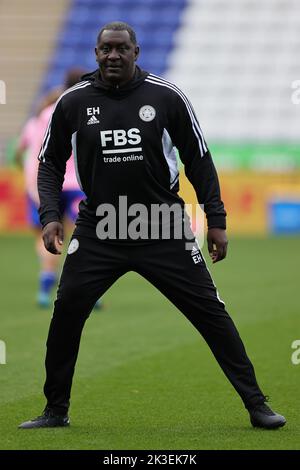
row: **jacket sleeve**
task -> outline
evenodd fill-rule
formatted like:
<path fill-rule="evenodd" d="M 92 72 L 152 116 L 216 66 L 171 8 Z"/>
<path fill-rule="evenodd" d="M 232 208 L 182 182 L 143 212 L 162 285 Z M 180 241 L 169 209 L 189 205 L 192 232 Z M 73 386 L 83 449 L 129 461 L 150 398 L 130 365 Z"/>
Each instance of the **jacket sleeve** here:
<path fill-rule="evenodd" d="M 62 99 L 57 104 L 50 120 L 47 131 L 46 131 L 39 155 L 38 183 L 38 190 L 40 202 L 39 214 L 41 223 L 43 227 L 51 221 L 61 221 L 60 206 L 60 198 L 66 167 L 66 163 L 72 152 L 71 139 L 71 131 L 65 118 L 62 106 Z"/>
<path fill-rule="evenodd" d="M 199 124 L 191 104 L 181 91 L 176 98 L 176 102 L 173 129 L 174 129 L 172 139 L 179 152 L 180 158 L 185 168 L 185 174 L 193 186 L 196 193 L 199 204 L 204 205 L 204 209 L 207 218 L 208 228 L 218 227 L 219 228 L 226 229 L 226 212 L 221 197 L 218 176 L 212 158 L 205 141 Z"/>

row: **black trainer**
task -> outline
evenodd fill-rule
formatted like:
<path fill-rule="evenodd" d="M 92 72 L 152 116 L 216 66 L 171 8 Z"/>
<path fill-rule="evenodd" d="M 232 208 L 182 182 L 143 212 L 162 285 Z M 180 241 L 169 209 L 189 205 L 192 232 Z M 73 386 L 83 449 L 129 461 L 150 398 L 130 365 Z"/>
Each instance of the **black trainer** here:
<path fill-rule="evenodd" d="M 250 416 L 250 420 L 253 427 L 256 427 L 268 429 L 275 429 L 283 426 L 287 423 L 285 417 L 272 411 L 270 407 L 264 403 L 262 403 L 252 408 L 248 409 Z"/>
<path fill-rule="evenodd" d="M 60 415 L 54 414 L 51 409 L 46 408 L 41 416 L 39 416 L 36 418 L 25 422 L 19 425 L 18 428 L 23 429 L 41 428 L 54 427 L 64 427 L 70 425 L 70 421 L 68 415 Z"/>

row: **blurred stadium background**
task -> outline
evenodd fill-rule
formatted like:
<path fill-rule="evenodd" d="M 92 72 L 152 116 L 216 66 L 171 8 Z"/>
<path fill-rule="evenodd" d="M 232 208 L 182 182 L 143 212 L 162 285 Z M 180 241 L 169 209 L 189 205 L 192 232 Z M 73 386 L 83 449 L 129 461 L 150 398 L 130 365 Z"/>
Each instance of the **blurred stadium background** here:
<path fill-rule="evenodd" d="M 25 206 L 20 176 L 15 170 L 12 156 L 15 140 L 39 96 L 62 83 L 65 71 L 73 66 L 81 66 L 88 70 L 96 69 L 93 50 L 100 25 L 117 18 L 129 22 L 136 29 L 142 51 L 139 63 L 145 69 L 166 77 L 178 84 L 189 96 L 195 108 L 222 179 L 223 197 L 229 210 L 229 229 L 238 234 L 300 233 L 300 207 L 299 172 L 300 166 L 299 137 L 299 124 L 300 106 L 292 103 L 293 84 L 300 76 L 300 68 L 297 52 L 300 46 L 300 8 L 298 0 L 109 0 L 65 0 L 51 2 L 51 9 L 46 3 L 33 0 L 13 2 L 2 0 L 0 4 L 1 13 L 0 26 L 1 79 L 6 85 L 6 105 L 0 105 L 1 126 L 0 131 L 0 229 L 5 230 L 19 230 L 26 226 Z M 193 197 L 184 185 L 183 190 L 190 201 Z"/>
<path fill-rule="evenodd" d="M 126 21 L 135 28 L 141 48 L 140 67 L 172 80 L 184 90 L 192 101 L 217 166 L 222 186 L 222 194 L 228 213 L 228 230 L 233 242 L 227 265 L 214 268 L 214 274 L 235 312 L 234 316 L 264 379 L 284 409 L 290 396 L 291 407 L 288 419 L 296 414 L 293 407 L 297 386 L 296 367 L 290 364 L 290 343 L 299 336 L 299 306 L 295 295 L 299 281 L 300 191 L 300 106 L 297 102 L 296 80 L 300 80 L 300 2 L 295 0 L 56 0 L 50 2 L 38 0 L 0 0 L 0 76 L 2 93 L 0 108 L 0 244 L 1 254 L 2 324 L 0 338 L 11 345 L 7 366 L 0 367 L 5 407 L 2 421 L 6 434 L 8 421 L 10 430 L 3 448 L 55 448 L 60 430 L 45 439 L 29 441 L 14 434 L 16 421 L 36 412 L 36 403 L 43 404 L 40 392 L 41 360 L 49 318 L 42 317 L 32 303 L 37 265 L 34 260 L 26 217 L 26 205 L 22 172 L 17 168 L 13 156 L 20 131 L 32 112 L 39 97 L 62 82 L 66 70 L 75 65 L 90 70 L 97 69 L 93 50 L 98 31 L 103 24 L 116 20 Z M 108 294 L 108 308 L 114 315 L 91 320 L 93 329 L 99 333 L 110 354 L 105 367 L 95 366 L 98 379 L 93 376 L 95 387 L 103 372 L 106 378 L 111 364 L 112 374 L 102 387 L 110 393 L 103 418 L 108 439 L 99 444 L 90 434 L 78 435 L 72 444 L 71 437 L 61 439 L 61 448 L 75 448 L 80 437 L 83 448 L 156 448 L 273 448 L 300 448 L 289 434 L 283 438 L 242 435 L 237 410 L 237 399 L 222 379 L 207 350 L 199 349 L 198 338 L 183 319 L 173 317 L 172 308 L 139 279 L 130 275 Z M 223 407 L 223 391 L 231 414 L 235 420 L 230 429 L 231 437 L 227 435 L 227 423 L 220 429 L 211 409 L 195 417 L 196 401 L 191 391 L 195 385 L 191 376 L 180 375 L 178 368 L 185 367 L 184 353 L 198 356 L 204 377 L 214 385 L 206 388 L 203 403 L 214 393 L 216 410 Z M 91 329 L 87 329 L 88 344 L 84 343 L 75 390 L 88 394 L 86 382 L 90 359 L 95 357 L 96 340 Z M 176 398 L 163 387 L 166 366 L 170 382 L 179 372 L 178 384 L 184 384 L 190 407 L 180 409 L 181 428 L 176 421 Z M 155 405 L 144 363 L 137 363 L 140 356 L 157 382 L 152 392 L 164 391 L 173 408 L 164 422 L 162 397 Z M 114 390 L 120 387 L 122 399 L 121 412 L 133 413 L 129 403 L 137 405 L 131 419 L 132 425 L 121 421 L 115 409 Z M 188 428 L 192 416 L 211 430 L 199 442 L 194 437 L 201 430 Z M 113 327 L 120 324 L 128 336 L 138 333 L 140 340 L 133 346 L 122 340 Z M 182 174 L 181 191 L 187 203 L 195 201 L 193 191 Z M 141 384 L 127 388 L 127 377 L 132 376 L 133 360 Z M 89 391 L 88 412 L 92 413 L 98 398 Z M 155 408 L 154 416 L 140 418 L 148 403 Z M 137 293 L 137 304 L 128 301 L 131 290 Z M 147 387 L 149 395 L 139 397 L 139 387 Z M 77 410 L 78 417 L 88 423 L 88 417 Z M 174 377 L 167 358 L 175 362 Z M 128 368 L 121 362 L 117 352 L 128 361 Z M 167 312 L 165 318 L 158 315 L 160 308 Z M 105 336 L 112 337 L 112 345 L 106 344 Z M 156 322 L 161 322 L 162 334 L 156 329 Z M 32 363 L 38 375 L 32 378 Z M 195 367 L 194 358 L 186 367 Z M 111 418 L 117 425 L 110 428 Z M 150 351 L 145 357 L 144 347 Z"/>

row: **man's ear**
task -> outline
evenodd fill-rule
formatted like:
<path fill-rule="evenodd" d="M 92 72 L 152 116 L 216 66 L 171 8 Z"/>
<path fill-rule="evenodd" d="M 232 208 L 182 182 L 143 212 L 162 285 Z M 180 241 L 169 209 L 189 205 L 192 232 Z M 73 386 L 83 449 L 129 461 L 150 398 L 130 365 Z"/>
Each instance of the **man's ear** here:
<path fill-rule="evenodd" d="M 136 46 L 135 49 L 135 61 L 136 61 L 139 55 L 140 51 L 140 50 L 139 46 Z"/>
<path fill-rule="evenodd" d="M 96 62 L 100 62 L 98 60 L 98 49 L 96 46 L 95 48 L 94 51 L 95 49 Z"/>

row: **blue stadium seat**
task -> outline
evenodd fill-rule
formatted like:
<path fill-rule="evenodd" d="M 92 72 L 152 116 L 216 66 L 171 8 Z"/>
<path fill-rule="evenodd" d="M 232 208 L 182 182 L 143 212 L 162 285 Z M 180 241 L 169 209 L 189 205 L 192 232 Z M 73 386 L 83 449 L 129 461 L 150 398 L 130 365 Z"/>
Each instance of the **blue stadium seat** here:
<path fill-rule="evenodd" d="M 162 76 L 166 68 L 168 55 L 173 46 L 174 34 L 180 23 L 180 16 L 188 0 L 72 0 L 70 9 L 67 14 L 61 31 L 57 39 L 57 45 L 54 56 L 49 65 L 42 89 L 44 91 L 60 83 L 67 69 L 73 66 L 80 66 L 91 71 L 97 68 L 93 49 L 95 45 L 97 35 L 104 24 L 113 21 L 126 21 L 134 28 L 137 34 L 138 41 L 141 46 L 141 55 L 139 61 L 140 67 Z"/>
<path fill-rule="evenodd" d="M 79 8 L 73 9 L 70 10 L 66 17 L 66 24 L 69 25 L 82 25 L 87 22 L 91 15 L 91 12 L 89 8 L 85 6 L 80 6 Z"/>
<path fill-rule="evenodd" d="M 86 24 L 94 28 L 96 27 L 100 30 L 101 27 L 105 24 L 114 21 L 118 20 L 119 21 L 124 21 L 124 13 L 122 16 L 122 11 L 118 8 L 106 8 L 100 9 L 100 8 L 93 12 L 95 13 L 89 17 L 87 22 Z"/>

